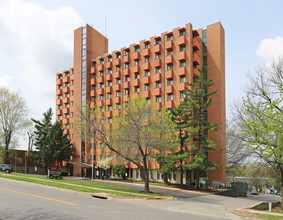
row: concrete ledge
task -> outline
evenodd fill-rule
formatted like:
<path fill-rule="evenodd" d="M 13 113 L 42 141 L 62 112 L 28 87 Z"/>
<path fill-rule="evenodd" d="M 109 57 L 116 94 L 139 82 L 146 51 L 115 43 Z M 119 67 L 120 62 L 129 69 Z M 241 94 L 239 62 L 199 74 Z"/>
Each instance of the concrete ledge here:
<path fill-rule="evenodd" d="M 110 194 L 104 193 L 94 193 L 96 194 L 92 194 L 91 193 L 92 197 L 100 199 L 114 200 L 114 197 L 110 196 L 108 195 Z"/>

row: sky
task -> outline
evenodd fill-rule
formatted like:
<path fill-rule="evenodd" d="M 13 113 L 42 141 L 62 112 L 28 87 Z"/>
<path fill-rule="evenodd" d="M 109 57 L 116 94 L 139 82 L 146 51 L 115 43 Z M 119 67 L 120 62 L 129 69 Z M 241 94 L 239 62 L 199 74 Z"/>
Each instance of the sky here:
<path fill-rule="evenodd" d="M 73 66 L 73 35 L 75 29 L 86 24 L 91 25 L 102 34 L 106 33 L 109 40 L 109 52 L 125 47 L 166 31 L 170 31 L 176 27 L 183 27 L 187 23 L 192 23 L 193 29 L 204 28 L 209 24 L 220 21 L 225 29 L 226 95 L 226 103 L 227 117 L 228 119 L 232 101 L 240 98 L 244 95 L 243 88 L 248 83 L 246 75 L 249 72 L 254 72 L 256 68 L 283 54 L 283 15 L 282 11 L 283 1 L 277 0 L 252 0 L 248 1 L 238 0 L 200 0 L 196 1 L 186 0 L 145 0 L 141 1 L 135 0 L 52 0 L 0 0 L 0 87 L 5 87 L 20 94 L 27 103 L 29 110 L 29 116 L 36 119 L 41 119 L 43 113 L 51 107 L 55 113 L 56 91 L 56 73 L 68 69 Z M 20 144 L 20 149 L 26 149 L 26 144 Z"/>

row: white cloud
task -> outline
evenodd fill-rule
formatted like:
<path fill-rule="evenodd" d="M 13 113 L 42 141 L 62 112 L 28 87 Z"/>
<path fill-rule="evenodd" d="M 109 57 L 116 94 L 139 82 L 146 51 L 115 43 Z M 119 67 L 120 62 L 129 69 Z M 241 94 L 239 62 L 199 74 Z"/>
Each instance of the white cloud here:
<path fill-rule="evenodd" d="M 73 38 L 73 30 L 83 24 L 83 21 L 74 8 L 68 6 L 64 7 L 60 7 L 56 10 L 47 10 L 36 4 L 24 2 L 20 0 L 9 0 L 0 9 L 0 27 L 3 28 L 0 35 L 1 42 L 6 42 L 0 48 L 7 56 L 16 61 L 20 68 L 18 72 L 22 80 L 30 87 L 43 95 L 55 96 L 55 74 L 72 66 Z"/>
<path fill-rule="evenodd" d="M 16 88 L 13 82 L 13 80 L 14 80 L 12 76 L 8 75 L 3 75 L 5 76 L 0 76 L 0 87 L 3 87 L 8 89 L 12 91 L 16 91 Z"/>
<path fill-rule="evenodd" d="M 273 38 L 263 39 L 260 43 L 257 50 L 256 51 L 257 56 L 264 60 L 264 61 L 269 62 L 273 59 L 276 58 L 280 57 L 278 56 L 283 56 L 283 37 L 277 36 L 279 37 Z"/>

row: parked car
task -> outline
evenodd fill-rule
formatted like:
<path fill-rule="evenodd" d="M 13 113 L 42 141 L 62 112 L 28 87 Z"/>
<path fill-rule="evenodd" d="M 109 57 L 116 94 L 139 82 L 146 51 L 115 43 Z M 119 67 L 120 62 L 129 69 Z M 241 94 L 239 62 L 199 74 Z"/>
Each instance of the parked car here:
<path fill-rule="evenodd" d="M 9 173 L 13 172 L 13 168 L 12 165 L 4 164 L 0 164 L 0 171 L 5 171 L 3 172 Z"/>
<path fill-rule="evenodd" d="M 251 191 L 251 195 L 258 195 L 258 193 L 255 189 Z"/>

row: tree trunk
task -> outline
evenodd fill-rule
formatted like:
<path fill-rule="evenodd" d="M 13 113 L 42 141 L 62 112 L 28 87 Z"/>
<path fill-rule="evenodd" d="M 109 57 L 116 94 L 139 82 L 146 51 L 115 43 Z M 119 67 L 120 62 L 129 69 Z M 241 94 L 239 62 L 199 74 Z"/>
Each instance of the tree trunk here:
<path fill-rule="evenodd" d="M 199 189 L 199 170 L 197 170 L 196 173 L 196 187 L 195 185 L 196 189 Z"/>
<path fill-rule="evenodd" d="M 25 157 L 25 174 L 28 174 L 28 156 L 26 152 Z"/>
<path fill-rule="evenodd" d="M 182 161 L 181 159 L 180 173 L 180 185 L 183 186 L 183 172 Z"/>
<path fill-rule="evenodd" d="M 7 145 L 5 148 L 4 157 L 4 162 L 5 164 L 9 164 L 10 162 L 9 157 L 9 153 Z"/>
<path fill-rule="evenodd" d="M 144 179 L 145 183 L 145 191 L 146 193 L 150 193 L 149 186 L 149 175 L 147 167 L 145 167 L 144 172 L 145 181 Z"/>
<path fill-rule="evenodd" d="M 281 180 L 281 197 L 282 201 L 281 204 L 282 210 L 283 208 L 283 168 L 280 168 Z"/>
<path fill-rule="evenodd" d="M 146 193 L 150 193 L 149 186 L 149 175 L 147 166 L 146 155 L 143 156 L 144 170 L 144 175 L 143 173 L 144 177 L 145 187 L 145 191 Z"/>

